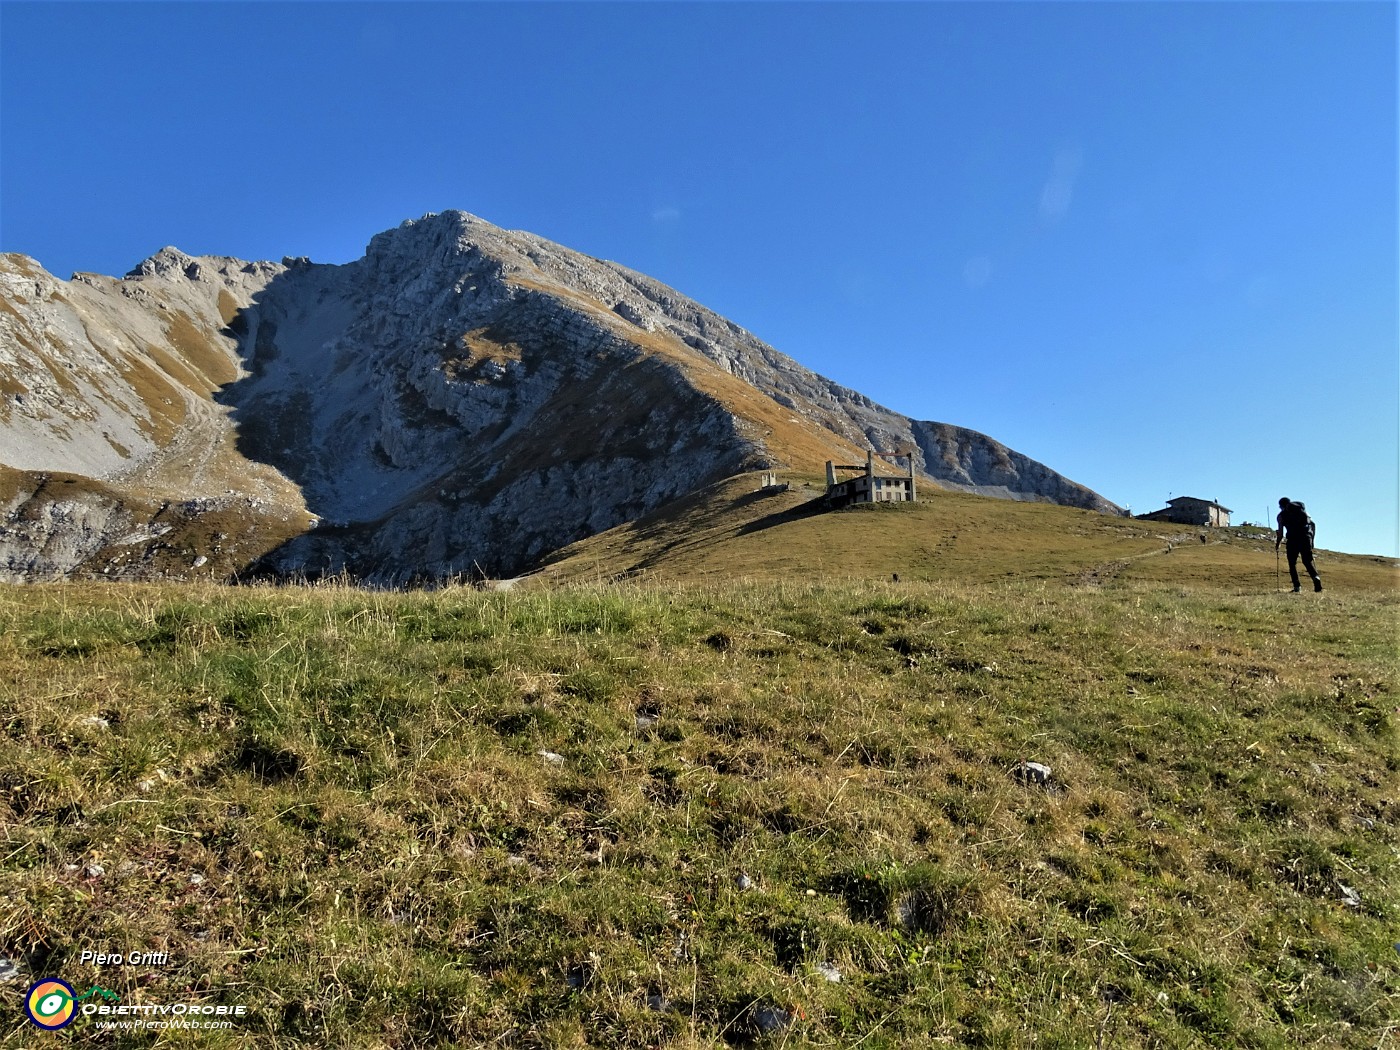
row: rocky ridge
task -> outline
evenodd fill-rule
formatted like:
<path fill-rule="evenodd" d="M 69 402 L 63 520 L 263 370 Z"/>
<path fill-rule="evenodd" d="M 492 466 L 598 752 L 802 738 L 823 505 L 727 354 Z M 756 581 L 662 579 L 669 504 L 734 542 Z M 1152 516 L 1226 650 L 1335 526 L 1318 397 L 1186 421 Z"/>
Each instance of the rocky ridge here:
<path fill-rule="evenodd" d="M 0 529 L 0 575 L 19 580 L 66 573 L 185 574 L 203 556 L 202 571 L 218 575 L 257 565 L 275 573 L 345 572 L 376 579 L 519 573 L 566 544 L 640 516 L 709 482 L 742 471 L 789 467 L 815 472 L 826 458 L 859 463 L 868 449 L 912 449 L 922 472 L 942 486 L 1012 498 L 1046 500 L 1110 512 L 1118 508 L 1044 466 L 970 430 L 906 418 L 811 372 L 726 319 L 641 274 L 456 211 L 412 220 L 372 238 L 363 259 L 344 265 L 249 262 L 162 250 L 121 279 L 83 274 L 60 282 L 24 256 L 0 256 L 0 415 L 8 520 Z M 161 539 L 148 534 L 156 513 L 165 515 Z M 54 477 L 69 494 L 58 508 Z M 206 506 L 181 516 L 170 507 Z"/>

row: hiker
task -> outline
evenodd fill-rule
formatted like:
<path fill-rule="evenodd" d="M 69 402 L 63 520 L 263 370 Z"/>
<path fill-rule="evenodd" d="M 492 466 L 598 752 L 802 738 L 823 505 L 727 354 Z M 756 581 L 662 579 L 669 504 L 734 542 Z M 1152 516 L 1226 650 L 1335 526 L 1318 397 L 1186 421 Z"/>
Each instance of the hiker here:
<path fill-rule="evenodd" d="M 1294 502 L 1283 496 L 1279 501 L 1280 512 L 1277 517 L 1276 552 L 1286 536 L 1287 542 L 1286 550 L 1294 594 L 1301 590 L 1297 564 L 1300 555 L 1307 573 L 1313 581 L 1315 592 L 1321 592 L 1323 587 L 1313 561 L 1313 541 L 1316 527 L 1306 512 L 1303 502 Z"/>

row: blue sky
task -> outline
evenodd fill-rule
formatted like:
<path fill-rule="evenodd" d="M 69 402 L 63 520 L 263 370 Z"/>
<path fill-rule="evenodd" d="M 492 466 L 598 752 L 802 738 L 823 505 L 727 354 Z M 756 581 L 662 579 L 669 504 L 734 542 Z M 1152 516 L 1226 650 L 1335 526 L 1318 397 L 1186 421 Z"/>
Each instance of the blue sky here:
<path fill-rule="evenodd" d="M 457 207 L 653 275 L 732 319 L 800 362 L 903 413 L 983 431 L 1139 513 L 1180 494 L 1220 499 L 1242 520 L 1270 519 L 1280 494 L 1307 501 L 1324 548 L 1397 555 L 1400 353 L 1397 349 L 1397 6 L 1387 3 L 360 3 L 0 3 L 0 249 L 32 255 L 61 278 L 76 269 L 119 274 L 167 243 L 192 253 L 349 262 L 376 232 L 427 212 Z"/>

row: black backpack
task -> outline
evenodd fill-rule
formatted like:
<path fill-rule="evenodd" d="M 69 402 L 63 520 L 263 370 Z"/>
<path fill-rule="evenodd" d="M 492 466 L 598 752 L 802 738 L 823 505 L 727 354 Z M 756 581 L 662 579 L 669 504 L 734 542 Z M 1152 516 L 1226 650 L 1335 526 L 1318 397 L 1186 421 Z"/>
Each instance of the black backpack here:
<path fill-rule="evenodd" d="M 1281 524 L 1287 528 L 1291 534 L 1296 530 L 1303 532 L 1307 537 L 1310 546 L 1315 545 L 1316 524 L 1307 513 L 1304 504 L 1298 501 L 1292 501 L 1285 507 L 1280 516 Z"/>

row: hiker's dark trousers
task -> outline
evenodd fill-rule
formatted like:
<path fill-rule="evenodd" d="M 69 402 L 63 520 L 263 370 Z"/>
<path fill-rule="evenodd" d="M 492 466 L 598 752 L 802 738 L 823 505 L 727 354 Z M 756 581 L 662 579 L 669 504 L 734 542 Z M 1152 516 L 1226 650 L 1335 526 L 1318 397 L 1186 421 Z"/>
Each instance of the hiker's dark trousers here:
<path fill-rule="evenodd" d="M 1313 559 L 1313 550 L 1310 544 L 1289 542 L 1287 544 L 1287 556 L 1292 585 L 1294 590 L 1300 590 L 1301 586 L 1297 568 L 1297 564 L 1300 556 L 1307 573 L 1315 584 L 1320 583 L 1320 578 L 1314 566 Z"/>

